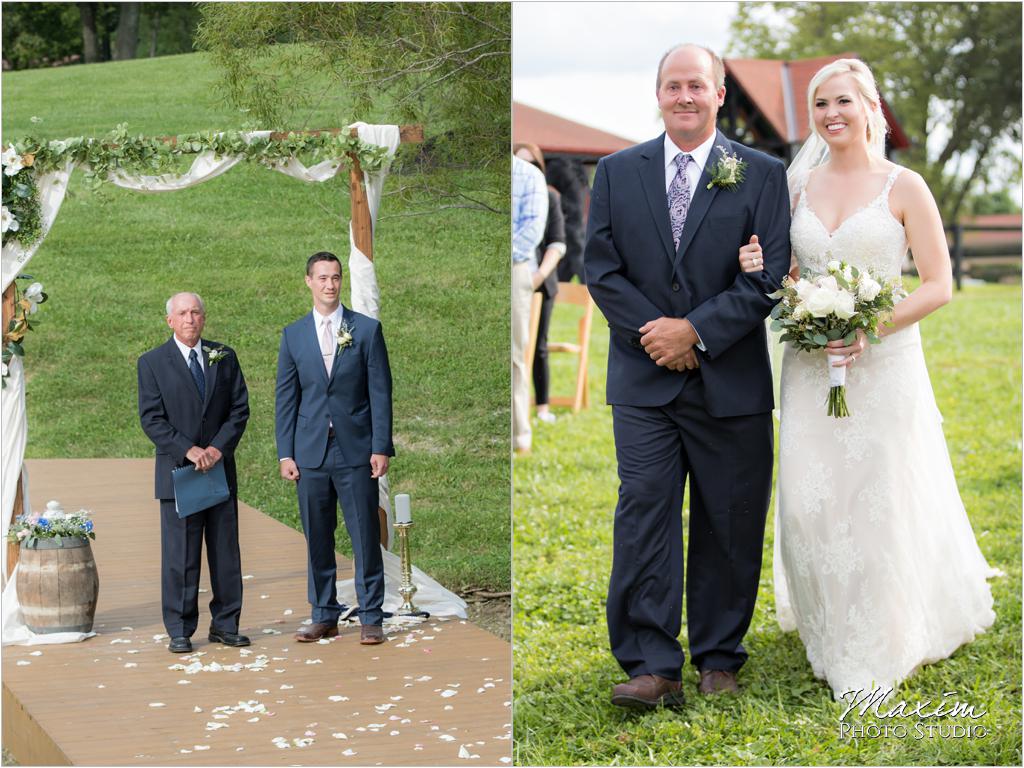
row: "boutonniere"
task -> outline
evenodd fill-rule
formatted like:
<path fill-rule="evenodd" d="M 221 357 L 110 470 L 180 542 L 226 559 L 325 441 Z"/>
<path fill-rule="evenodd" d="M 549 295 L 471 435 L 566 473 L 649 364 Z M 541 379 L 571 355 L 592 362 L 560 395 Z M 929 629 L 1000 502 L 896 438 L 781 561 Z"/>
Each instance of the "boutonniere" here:
<path fill-rule="evenodd" d="M 338 350 L 342 351 L 353 344 L 352 327 L 346 320 L 342 319 L 339 324 L 337 332 Z"/>
<path fill-rule="evenodd" d="M 210 364 L 213 365 L 224 359 L 231 353 L 223 346 L 215 348 L 204 346 L 203 349 L 208 355 Z"/>
<path fill-rule="evenodd" d="M 733 191 L 743 182 L 747 163 L 738 157 L 735 152 L 731 154 L 721 145 L 715 146 L 721 154 L 710 170 L 711 180 L 707 186 L 708 191 L 714 186 L 718 186 L 728 191 Z"/>

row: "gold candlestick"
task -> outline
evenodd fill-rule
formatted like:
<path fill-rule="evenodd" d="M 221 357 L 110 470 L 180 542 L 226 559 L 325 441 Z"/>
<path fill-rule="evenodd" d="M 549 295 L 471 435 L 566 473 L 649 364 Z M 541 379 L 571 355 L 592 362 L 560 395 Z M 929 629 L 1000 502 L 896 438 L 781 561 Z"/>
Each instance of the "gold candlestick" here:
<path fill-rule="evenodd" d="M 409 546 L 409 530 L 413 525 L 412 521 L 405 523 L 395 523 L 394 528 L 398 533 L 400 544 L 401 570 L 402 572 L 399 592 L 403 599 L 403 603 L 397 614 L 410 616 L 429 617 L 429 613 L 418 609 L 411 600 L 418 589 L 412 579 L 412 567 Z"/>

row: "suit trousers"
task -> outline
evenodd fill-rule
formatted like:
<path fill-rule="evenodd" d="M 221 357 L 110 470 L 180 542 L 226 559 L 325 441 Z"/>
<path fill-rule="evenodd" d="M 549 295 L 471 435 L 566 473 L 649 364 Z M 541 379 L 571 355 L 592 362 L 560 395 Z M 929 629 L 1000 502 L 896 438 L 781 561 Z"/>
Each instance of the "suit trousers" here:
<path fill-rule="evenodd" d="M 686 477 L 690 482 L 686 591 L 687 625 L 691 662 L 700 669 L 739 670 L 748 655 L 741 644 L 753 614 L 761 567 L 764 526 L 770 497 L 773 449 L 773 427 L 770 413 L 714 419 L 705 411 L 703 386 L 698 372 L 688 372 L 686 386 L 672 402 L 662 407 L 613 406 L 614 433 L 620 485 L 614 524 L 613 562 L 607 602 L 607 618 L 612 652 L 630 678 L 648 673 L 679 681 L 685 656 L 679 642 L 684 582 L 682 507 Z"/>
<path fill-rule="evenodd" d="M 532 438 L 530 422 L 530 409 L 529 374 L 526 364 L 526 352 L 529 341 L 529 323 L 533 291 L 529 267 L 525 262 L 512 264 L 512 302 L 511 313 L 512 335 L 512 385 L 513 447 L 519 449 L 530 449 Z"/>
<path fill-rule="evenodd" d="M 182 519 L 177 516 L 174 499 L 160 499 L 161 525 L 161 585 L 163 622 L 169 637 L 192 637 L 198 626 L 198 598 L 203 542 L 205 538 L 211 586 L 213 596 L 209 604 L 212 628 L 229 633 L 238 633 L 243 591 L 240 561 L 237 499 L 232 497 L 220 504 Z"/>
<path fill-rule="evenodd" d="M 380 522 L 377 510 L 379 501 L 378 481 L 371 477 L 370 465 L 353 467 L 344 465 L 344 460 L 335 438 L 330 438 L 323 464 L 316 468 L 301 467 L 297 488 L 301 519 L 307 543 L 308 561 L 308 599 L 312 607 L 312 620 L 316 623 L 337 624 L 341 612 L 336 590 L 337 570 L 335 547 L 335 531 L 338 523 L 337 510 L 340 503 L 346 528 L 352 542 L 355 565 L 355 585 L 361 623 L 365 625 L 381 625 L 383 620 L 384 580 L 383 560 L 380 548 Z"/>

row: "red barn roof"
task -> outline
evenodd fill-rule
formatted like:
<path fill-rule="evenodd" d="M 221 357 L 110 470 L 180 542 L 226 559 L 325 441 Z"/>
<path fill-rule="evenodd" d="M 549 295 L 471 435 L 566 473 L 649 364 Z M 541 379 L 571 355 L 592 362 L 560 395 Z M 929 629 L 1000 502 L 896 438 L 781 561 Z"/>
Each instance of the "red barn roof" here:
<path fill-rule="evenodd" d="M 809 133 L 809 124 L 806 95 L 811 79 L 820 68 L 840 58 L 857 58 L 854 54 L 846 53 L 831 56 L 789 61 L 765 59 L 725 59 L 726 73 L 750 99 L 782 139 L 790 143 L 804 141 Z M 895 149 L 909 148 L 910 142 L 883 97 L 882 110 L 890 128 L 890 144 Z"/>
<path fill-rule="evenodd" d="M 636 142 L 575 122 L 518 102 L 513 102 L 512 142 L 534 142 L 546 153 L 551 152 L 590 156 L 596 159 L 634 145 Z"/>

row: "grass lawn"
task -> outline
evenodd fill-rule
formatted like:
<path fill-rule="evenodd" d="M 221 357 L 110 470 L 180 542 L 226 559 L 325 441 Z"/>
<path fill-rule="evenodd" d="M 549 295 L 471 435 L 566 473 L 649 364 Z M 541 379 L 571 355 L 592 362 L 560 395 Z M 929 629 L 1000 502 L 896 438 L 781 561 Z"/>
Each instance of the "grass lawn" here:
<path fill-rule="evenodd" d="M 603 322 L 595 322 L 589 369 L 593 407 L 575 416 L 561 410 L 557 424 L 536 427 L 532 456 L 515 461 L 514 590 L 516 764 L 527 765 L 747 765 L 752 764 L 1021 765 L 1021 287 L 988 285 L 968 288 L 922 326 L 926 354 L 960 491 L 984 555 L 1007 575 L 992 581 L 997 621 L 990 630 L 946 660 L 923 669 L 895 692 L 888 704 L 933 700 L 932 711 L 945 691 L 987 713 L 972 723 L 986 727 L 987 736 L 970 738 L 915 737 L 912 718 L 908 736 L 839 740 L 838 722 L 844 706 L 833 702 L 827 685 L 814 679 L 797 634 L 779 631 L 773 608 L 771 512 L 757 610 L 745 644 L 751 656 L 740 676 L 743 694 L 733 699 L 702 700 L 695 692 L 696 674 L 688 664 L 684 676 L 689 703 L 684 711 L 629 714 L 609 704 L 611 686 L 625 678 L 608 649 L 604 602 L 611 562 L 613 514 L 617 491 L 610 408 L 603 405 L 608 338 Z M 572 309 L 557 308 L 550 339 L 567 340 L 576 336 Z M 557 355 L 552 392 L 559 395 L 572 381 L 574 362 Z M 860 726 L 878 722 L 855 713 L 846 719 Z"/>
<path fill-rule="evenodd" d="M 147 195 L 110 187 L 98 196 L 83 189 L 78 171 L 52 231 L 26 270 L 43 283 L 51 299 L 38 313 L 39 326 L 26 340 L 29 457 L 147 457 L 154 453 L 137 420 L 135 363 L 139 355 L 169 338 L 162 305 L 173 291 L 195 290 L 208 306 L 206 337 L 234 347 L 249 385 L 251 418 L 238 452 L 240 499 L 299 529 L 295 487 L 278 477 L 273 425 L 276 358 L 282 327 L 311 310 L 311 297 L 303 281 L 305 259 L 316 250 L 331 250 L 347 264 L 348 174 L 323 184 L 306 184 L 260 167 L 243 164 L 209 183 L 173 194 Z M 416 526 L 412 541 L 415 563 L 451 588 L 508 589 L 510 579 L 508 215 L 464 208 L 440 210 L 442 203 L 424 191 L 398 197 L 399 187 L 431 185 L 432 175 L 408 170 L 388 177 L 375 244 L 382 320 L 394 377 L 396 458 L 390 471 L 391 491 L 411 493 Z M 203 54 L 2 74 L 5 140 L 30 132 L 51 138 L 103 134 L 123 121 L 135 132 L 158 135 L 241 126 L 245 116 L 227 105 L 212 86 L 217 74 Z M 501 212 L 508 208 L 508 166 L 497 161 L 492 169 L 458 171 L 460 184 Z M 376 115 L 348 115 L 342 94 L 331 94 L 300 128 L 342 126 L 352 121 L 395 122 L 383 106 Z M 352 551 L 341 526 L 338 548 Z M 403 146 L 400 157 L 408 160 L 418 149 Z M 444 126 L 425 125 L 428 138 Z"/>

